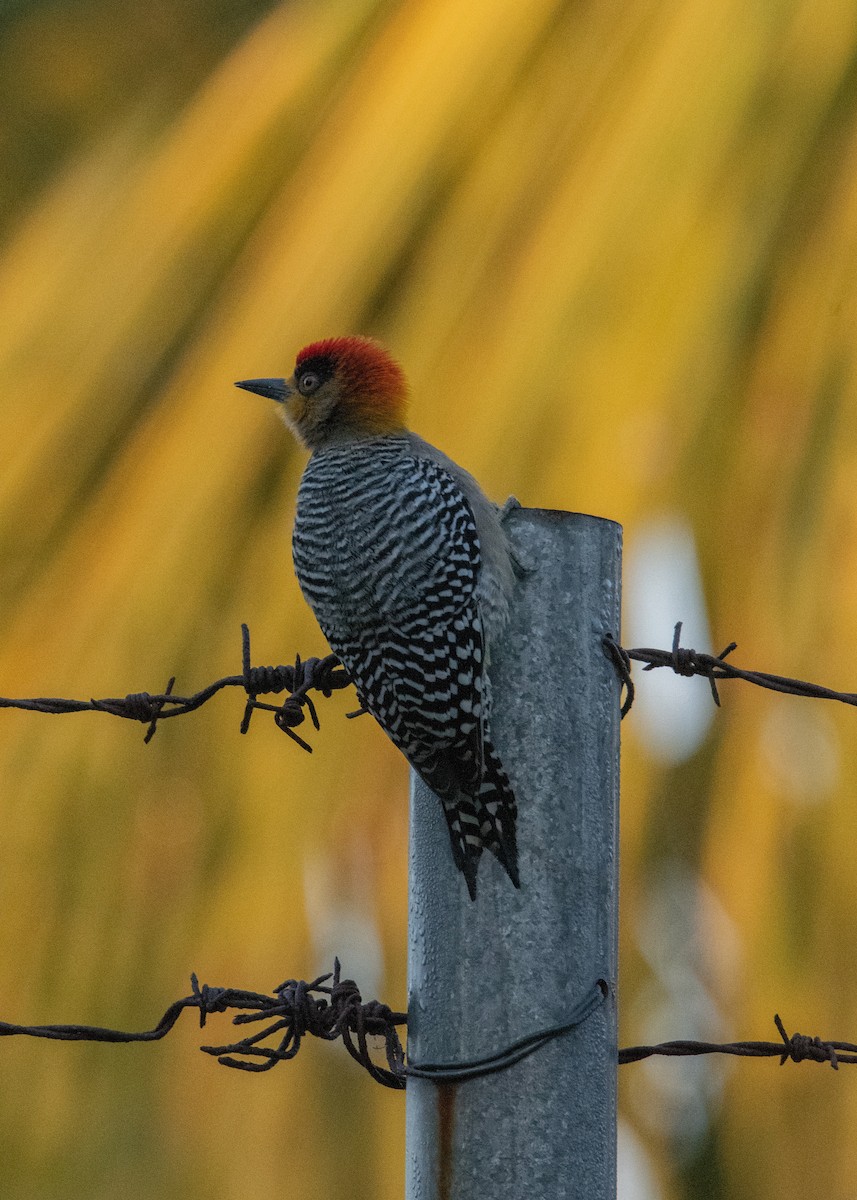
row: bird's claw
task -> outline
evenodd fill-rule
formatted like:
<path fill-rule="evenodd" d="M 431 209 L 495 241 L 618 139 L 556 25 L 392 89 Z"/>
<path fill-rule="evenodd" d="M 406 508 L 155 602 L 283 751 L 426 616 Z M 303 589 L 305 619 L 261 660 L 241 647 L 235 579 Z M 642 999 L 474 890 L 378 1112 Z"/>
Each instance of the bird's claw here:
<path fill-rule="evenodd" d="M 511 544 L 511 538 L 509 547 L 512 566 L 516 577 L 522 579 L 534 574 L 537 568 L 533 563 L 522 558 L 516 547 Z M 508 497 L 503 506 L 498 509 L 498 513 L 501 523 L 505 523 L 510 514 L 523 507 L 514 495 Z"/>
<path fill-rule="evenodd" d="M 510 495 L 499 510 L 499 518 L 501 522 L 505 522 L 509 515 L 516 510 L 522 507 L 520 503 L 515 496 Z"/>

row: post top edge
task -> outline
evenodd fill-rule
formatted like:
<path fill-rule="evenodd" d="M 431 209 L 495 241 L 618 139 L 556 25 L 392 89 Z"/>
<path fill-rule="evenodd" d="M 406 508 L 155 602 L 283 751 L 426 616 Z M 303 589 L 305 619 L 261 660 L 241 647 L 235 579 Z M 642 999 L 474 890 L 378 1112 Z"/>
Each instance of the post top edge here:
<path fill-rule="evenodd" d="M 513 519 L 518 514 L 527 514 L 550 523 L 559 523 L 569 521 L 595 522 L 601 525 L 612 526 L 621 532 L 623 527 L 620 523 L 609 518 L 581 512 L 554 509 L 520 506 L 512 511 L 509 515 Z"/>

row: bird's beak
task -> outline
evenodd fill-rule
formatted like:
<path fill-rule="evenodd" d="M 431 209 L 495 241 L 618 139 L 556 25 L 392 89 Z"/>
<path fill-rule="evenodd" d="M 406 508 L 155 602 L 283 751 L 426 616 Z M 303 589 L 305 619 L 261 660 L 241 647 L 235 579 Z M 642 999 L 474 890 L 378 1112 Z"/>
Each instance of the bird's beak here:
<path fill-rule="evenodd" d="M 280 378 L 260 378 L 240 381 L 235 382 L 235 386 L 271 399 L 281 403 L 286 401 L 293 393 L 293 389 L 287 380 Z"/>

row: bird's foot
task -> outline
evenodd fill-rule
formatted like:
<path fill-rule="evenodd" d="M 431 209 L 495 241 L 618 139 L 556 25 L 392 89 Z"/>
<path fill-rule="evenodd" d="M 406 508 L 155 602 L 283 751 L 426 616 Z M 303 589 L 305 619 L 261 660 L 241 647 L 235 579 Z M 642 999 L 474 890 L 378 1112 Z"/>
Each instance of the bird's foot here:
<path fill-rule="evenodd" d="M 535 563 L 522 556 L 517 548 L 510 543 L 510 552 L 513 569 L 517 578 L 522 579 L 534 574 L 537 569 Z M 501 523 L 505 523 L 510 514 L 523 507 L 514 495 L 511 495 L 499 510 L 499 518 Z"/>

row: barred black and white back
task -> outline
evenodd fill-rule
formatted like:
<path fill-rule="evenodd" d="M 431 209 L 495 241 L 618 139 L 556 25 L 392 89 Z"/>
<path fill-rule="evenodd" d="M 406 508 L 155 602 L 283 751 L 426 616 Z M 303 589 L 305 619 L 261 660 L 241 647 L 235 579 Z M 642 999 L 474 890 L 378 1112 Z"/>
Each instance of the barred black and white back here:
<path fill-rule="evenodd" d="M 490 645 L 505 624 L 513 575 L 510 551 L 496 513 L 470 476 L 417 436 L 405 433 L 349 441 L 315 451 L 301 481 L 293 538 L 294 563 L 301 588 L 331 646 L 351 674 L 361 700 L 443 804 L 456 863 L 473 898 L 479 857 L 485 848 L 495 855 L 518 887 L 515 794 L 490 740 L 487 662 Z"/>

